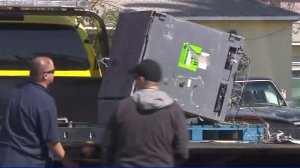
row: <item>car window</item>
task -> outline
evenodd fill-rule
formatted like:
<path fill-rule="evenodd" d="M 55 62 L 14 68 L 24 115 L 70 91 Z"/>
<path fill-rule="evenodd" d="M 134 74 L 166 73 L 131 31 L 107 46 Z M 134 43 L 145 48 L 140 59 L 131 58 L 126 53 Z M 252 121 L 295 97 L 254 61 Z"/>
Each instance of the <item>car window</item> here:
<path fill-rule="evenodd" d="M 241 100 L 237 103 L 241 106 L 286 106 L 286 104 L 284 100 L 277 89 L 272 82 L 268 81 L 252 81 L 246 83 L 242 82 L 238 85 L 243 86 L 241 91 L 239 91 L 241 95 L 240 98 Z"/>
<path fill-rule="evenodd" d="M 270 87 L 272 86 L 268 86 L 264 93 L 265 93 L 266 98 L 266 102 L 273 103 L 273 104 L 277 104 L 279 101 L 279 100 L 274 91 L 273 92 L 273 88 Z"/>

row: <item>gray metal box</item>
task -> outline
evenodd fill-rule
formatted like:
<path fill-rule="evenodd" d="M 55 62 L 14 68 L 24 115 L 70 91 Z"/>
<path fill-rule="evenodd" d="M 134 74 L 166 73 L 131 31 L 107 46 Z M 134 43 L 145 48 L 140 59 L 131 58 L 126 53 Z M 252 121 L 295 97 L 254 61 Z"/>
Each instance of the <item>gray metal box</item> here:
<path fill-rule="evenodd" d="M 111 50 L 110 57 L 112 61 L 104 76 L 101 90 L 99 96 L 100 97 L 99 106 L 103 105 L 102 100 L 112 100 L 121 99 L 130 96 L 134 88 L 133 78 L 127 71 L 144 59 L 152 59 L 157 61 L 161 65 L 163 72 L 163 79 L 160 85 L 162 90 L 165 91 L 177 101 L 184 111 L 193 116 L 200 116 L 204 118 L 220 121 L 224 120 L 227 109 L 229 98 L 231 94 L 233 80 L 238 64 L 240 57 L 240 49 L 244 40 L 242 37 L 187 21 L 183 21 L 167 15 L 150 11 L 143 11 L 141 12 L 129 12 L 120 14 L 120 16 Z M 99 116 L 109 112 L 100 111 Z"/>

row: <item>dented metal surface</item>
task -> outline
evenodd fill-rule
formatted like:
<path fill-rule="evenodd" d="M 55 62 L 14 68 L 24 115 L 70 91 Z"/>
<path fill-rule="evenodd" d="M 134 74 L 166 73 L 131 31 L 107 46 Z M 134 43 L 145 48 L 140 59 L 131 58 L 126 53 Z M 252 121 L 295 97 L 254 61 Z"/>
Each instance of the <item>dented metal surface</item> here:
<path fill-rule="evenodd" d="M 121 14 L 117 27 L 110 57 L 114 59 L 117 63 L 108 68 L 104 77 L 100 95 L 101 99 L 99 105 L 103 108 L 109 109 L 109 105 L 108 101 L 115 102 L 119 99 L 130 96 L 134 88 L 134 79 L 127 71 L 143 59 L 153 59 L 160 63 L 163 71 L 163 78 L 160 87 L 176 100 L 183 110 L 189 114 L 217 121 L 223 121 L 227 110 L 228 102 L 231 92 L 232 84 L 239 60 L 240 50 L 244 42 L 244 38 L 237 36 L 218 30 L 190 22 L 179 20 L 171 16 L 151 11 L 145 11 L 141 12 L 126 12 Z M 113 86 L 115 88 L 113 92 L 108 92 L 109 88 Z M 128 43 L 129 38 L 132 43 Z M 104 115 L 110 115 L 106 112 Z M 99 116 L 103 117 L 103 113 Z"/>

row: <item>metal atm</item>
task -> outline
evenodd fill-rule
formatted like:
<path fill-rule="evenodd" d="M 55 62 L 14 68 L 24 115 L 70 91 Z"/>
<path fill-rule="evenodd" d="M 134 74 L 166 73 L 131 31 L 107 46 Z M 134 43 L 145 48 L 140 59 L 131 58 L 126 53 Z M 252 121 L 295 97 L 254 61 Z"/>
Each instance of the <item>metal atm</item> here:
<path fill-rule="evenodd" d="M 130 96 L 134 89 L 134 78 L 127 72 L 143 59 L 152 59 L 156 61 L 161 65 L 163 73 L 163 78 L 160 87 L 176 100 L 185 112 L 191 116 L 200 116 L 209 120 L 224 121 L 236 71 L 240 57 L 244 38 L 239 36 L 190 22 L 179 20 L 171 16 L 153 11 L 143 11 L 139 12 L 125 12 L 120 14 L 110 54 L 110 60 L 103 79 L 101 88 L 98 97 L 98 120 L 104 124 L 108 121 L 110 115 L 120 99 Z"/>

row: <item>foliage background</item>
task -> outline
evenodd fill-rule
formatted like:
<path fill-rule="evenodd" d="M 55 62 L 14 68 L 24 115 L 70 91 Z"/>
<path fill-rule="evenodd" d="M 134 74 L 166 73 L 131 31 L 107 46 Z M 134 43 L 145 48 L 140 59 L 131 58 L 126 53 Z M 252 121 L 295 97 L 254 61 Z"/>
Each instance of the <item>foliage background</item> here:
<path fill-rule="evenodd" d="M 104 21 L 106 25 L 106 27 L 110 27 L 115 28 L 118 18 L 118 16 L 121 10 L 121 8 L 116 5 L 112 5 L 109 0 L 92 0 L 92 3 L 91 10 L 95 12 L 101 16 Z"/>

